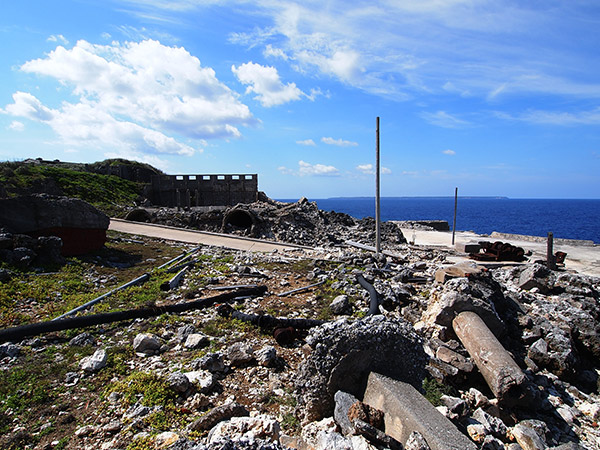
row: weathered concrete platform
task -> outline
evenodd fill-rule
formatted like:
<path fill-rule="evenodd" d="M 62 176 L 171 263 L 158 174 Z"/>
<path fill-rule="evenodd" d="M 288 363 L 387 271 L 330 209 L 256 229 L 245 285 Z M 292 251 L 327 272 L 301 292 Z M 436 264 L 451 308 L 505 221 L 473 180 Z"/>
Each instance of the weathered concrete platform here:
<path fill-rule="evenodd" d="M 404 445 L 413 431 L 419 432 L 425 439 L 432 450 L 476 450 L 477 446 L 466 436 L 461 432 L 411 385 L 372 372 L 369 376 L 367 387 L 364 397 L 363 402 L 384 412 L 385 432 Z"/>
<path fill-rule="evenodd" d="M 554 252 L 561 251 L 566 253 L 565 270 L 574 270 L 582 274 L 593 276 L 600 276 L 600 245 L 590 245 L 588 241 L 559 240 L 555 238 L 554 243 Z M 499 240 L 506 242 L 532 252 L 532 256 L 528 257 L 529 261 L 546 260 L 547 245 L 545 239 L 533 240 L 525 240 L 519 235 L 502 235 L 482 236 L 470 231 L 457 231 L 455 237 L 455 244 L 484 241 L 494 242 Z M 452 232 L 435 231 L 406 228 L 401 228 L 404 235 L 409 241 L 414 233 L 416 246 L 427 246 L 453 249 L 452 242 Z M 481 265 L 490 267 L 504 265 L 520 265 L 525 264 L 516 262 L 486 263 L 477 262 Z M 454 263 L 465 261 L 468 255 L 458 256 L 451 256 L 447 259 Z"/>

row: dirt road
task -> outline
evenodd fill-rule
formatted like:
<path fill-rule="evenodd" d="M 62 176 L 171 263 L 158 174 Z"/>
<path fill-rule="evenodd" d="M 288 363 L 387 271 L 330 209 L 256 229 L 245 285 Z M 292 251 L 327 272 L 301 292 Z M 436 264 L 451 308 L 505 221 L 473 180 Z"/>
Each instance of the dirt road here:
<path fill-rule="evenodd" d="M 159 225 L 125 221 L 120 219 L 111 218 L 109 230 L 152 237 L 167 239 L 182 242 L 240 250 L 259 252 L 289 251 L 308 248 L 292 244 L 288 244 L 221 234 L 184 229 Z"/>

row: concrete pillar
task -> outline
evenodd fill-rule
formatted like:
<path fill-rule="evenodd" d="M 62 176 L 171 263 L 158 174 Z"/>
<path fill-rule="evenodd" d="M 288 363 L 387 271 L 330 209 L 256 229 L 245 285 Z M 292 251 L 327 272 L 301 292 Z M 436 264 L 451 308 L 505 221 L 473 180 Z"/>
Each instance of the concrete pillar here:
<path fill-rule="evenodd" d="M 452 323 L 454 331 L 476 364 L 494 395 L 501 401 L 508 405 L 515 404 L 522 400 L 525 390 L 526 377 L 520 368 L 480 317 L 476 313 L 469 311 L 463 311 L 454 318 Z"/>

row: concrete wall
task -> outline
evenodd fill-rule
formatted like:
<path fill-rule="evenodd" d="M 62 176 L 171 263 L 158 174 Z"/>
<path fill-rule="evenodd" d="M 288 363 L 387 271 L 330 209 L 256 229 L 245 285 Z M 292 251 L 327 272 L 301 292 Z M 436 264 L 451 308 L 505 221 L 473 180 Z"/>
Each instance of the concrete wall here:
<path fill-rule="evenodd" d="M 153 176 L 151 182 L 151 202 L 158 206 L 167 206 L 171 207 L 182 206 L 229 206 L 241 203 L 250 203 L 257 200 L 258 190 L 258 174 L 234 174 L 224 175 L 165 175 Z"/>

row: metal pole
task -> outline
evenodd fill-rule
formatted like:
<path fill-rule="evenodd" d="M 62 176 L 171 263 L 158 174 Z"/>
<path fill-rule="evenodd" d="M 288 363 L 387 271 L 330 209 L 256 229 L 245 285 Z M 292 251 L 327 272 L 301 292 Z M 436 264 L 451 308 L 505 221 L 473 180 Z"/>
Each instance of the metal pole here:
<path fill-rule="evenodd" d="M 380 119 L 378 116 L 376 119 L 376 255 L 379 260 L 380 254 L 380 242 L 381 238 L 380 233 L 380 224 L 381 220 L 380 213 Z"/>
<path fill-rule="evenodd" d="M 457 206 L 457 197 L 458 187 L 456 187 L 455 189 L 455 193 L 454 212 L 453 224 L 452 241 L 452 245 L 456 244 L 455 243 L 455 230 L 456 226 Z"/>

